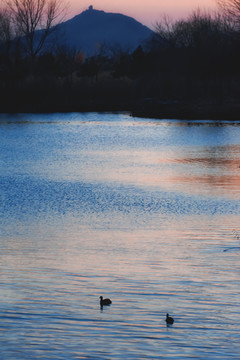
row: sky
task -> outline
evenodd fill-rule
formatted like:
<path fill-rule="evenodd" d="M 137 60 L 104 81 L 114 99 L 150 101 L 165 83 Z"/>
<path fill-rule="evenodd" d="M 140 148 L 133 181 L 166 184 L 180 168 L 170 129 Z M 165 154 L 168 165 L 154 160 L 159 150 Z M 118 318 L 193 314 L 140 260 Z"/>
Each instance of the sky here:
<path fill-rule="evenodd" d="M 146 0 L 142 1 L 136 0 L 69 0 L 70 9 L 69 10 L 69 18 L 80 13 L 85 10 L 91 5 L 92 5 L 94 9 L 103 10 L 106 12 L 115 12 L 130 16 L 141 22 L 143 24 L 153 28 L 157 21 L 160 21 L 161 15 L 166 14 L 174 18 L 182 18 L 187 16 L 194 10 L 198 8 L 205 10 L 213 10 L 216 6 L 216 0 Z"/>

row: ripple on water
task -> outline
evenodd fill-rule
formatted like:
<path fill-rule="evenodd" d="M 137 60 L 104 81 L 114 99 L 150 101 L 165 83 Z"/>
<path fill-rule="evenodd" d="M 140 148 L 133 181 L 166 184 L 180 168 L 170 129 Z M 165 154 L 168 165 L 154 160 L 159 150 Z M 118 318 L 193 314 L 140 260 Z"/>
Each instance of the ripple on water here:
<path fill-rule="evenodd" d="M 92 359 L 210 359 L 240 359 L 239 290 L 239 244 L 233 232 L 239 232 L 239 206 L 238 177 L 240 128 L 238 123 L 216 126 L 212 123 L 194 123 L 167 121 L 134 120 L 126 115 L 95 114 L 23 115 L 0 123 L 1 144 L 0 177 L 0 264 L 1 268 L 0 283 L 0 338 L 1 360 L 35 359 L 47 360 Z M 99 303 L 99 295 L 112 298 L 112 305 L 101 309 Z M 166 312 L 175 318 L 173 326 L 167 327 L 165 322 Z"/>

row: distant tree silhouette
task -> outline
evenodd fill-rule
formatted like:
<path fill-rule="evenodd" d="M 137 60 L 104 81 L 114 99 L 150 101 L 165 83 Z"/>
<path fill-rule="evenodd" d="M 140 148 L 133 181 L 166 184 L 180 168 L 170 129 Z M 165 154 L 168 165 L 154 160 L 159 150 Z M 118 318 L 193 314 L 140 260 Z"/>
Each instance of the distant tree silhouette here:
<path fill-rule="evenodd" d="M 174 22 L 170 17 L 164 14 L 161 18 L 156 24 L 155 29 L 156 34 L 158 39 L 161 39 L 158 42 L 161 48 L 163 44 L 173 47 L 175 47 L 176 43 L 176 29 L 181 21 Z"/>
<path fill-rule="evenodd" d="M 66 8 L 62 1 L 63 0 L 8 0 L 8 6 L 12 16 L 12 20 L 16 29 L 18 36 L 23 36 L 23 42 L 26 52 L 31 58 L 33 62 L 36 57 L 40 52 L 49 34 L 54 30 L 54 26 L 62 20 L 64 15 L 64 12 Z M 37 30 L 43 30 L 40 32 Z"/>
<path fill-rule="evenodd" d="M 9 13 L 8 13 L 7 9 L 2 8 L 0 11 L 0 84 L 5 90 L 9 82 L 12 72 L 12 62 L 10 48 L 11 50 L 11 40 L 13 35 L 12 30 Z"/>
<path fill-rule="evenodd" d="M 133 106 L 157 115 L 163 110 L 166 114 L 174 108 L 174 116 L 178 116 L 182 105 L 187 104 L 184 114 L 190 114 L 186 108 L 199 109 L 198 104 L 217 104 L 239 104 L 240 58 L 240 32 L 235 18 L 227 11 L 230 0 L 223 0 L 226 12 L 208 13 L 197 10 L 185 19 L 174 20 L 164 16 L 156 26 L 156 32 L 148 43 L 139 44 L 133 52 L 115 45 L 101 44 L 94 56 L 87 58 L 79 50 L 66 45 L 61 47 L 55 43 L 54 47 L 44 46 L 48 37 L 63 14 L 64 6 L 60 0 L 4 0 L 10 2 L 8 9 L 0 9 L 0 89 L 1 109 L 6 111 L 84 111 L 118 109 L 129 109 Z"/>
<path fill-rule="evenodd" d="M 223 17 L 219 14 L 212 15 L 208 13 L 204 13 L 199 10 L 195 10 L 185 21 L 184 19 L 178 20 L 174 22 L 170 19 L 164 16 L 162 22 L 158 22 L 155 28 L 157 33 L 164 41 L 165 46 L 171 47 L 182 48 L 187 48 L 192 47 L 196 48 L 200 46 L 208 46 L 210 40 L 214 43 L 217 39 L 219 41 L 222 35 L 226 33 L 227 27 L 227 23 Z"/>
<path fill-rule="evenodd" d="M 240 0 L 217 0 L 218 4 L 225 15 L 228 18 L 232 21 L 236 27 L 237 30 L 240 31 Z"/>
<path fill-rule="evenodd" d="M 12 37 L 12 29 L 10 19 L 10 15 L 7 10 L 8 9 L 1 9 L 0 12 L 0 42 L 1 44 L 6 43 L 10 41 Z"/>

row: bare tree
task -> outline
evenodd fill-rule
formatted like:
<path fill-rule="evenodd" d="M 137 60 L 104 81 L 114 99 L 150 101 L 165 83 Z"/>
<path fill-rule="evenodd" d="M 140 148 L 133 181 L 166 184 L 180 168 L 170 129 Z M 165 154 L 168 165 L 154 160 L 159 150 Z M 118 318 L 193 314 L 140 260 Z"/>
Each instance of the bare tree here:
<path fill-rule="evenodd" d="M 224 15 L 232 21 L 236 27 L 237 30 L 240 31 L 240 0 L 217 0 L 217 2 Z"/>
<path fill-rule="evenodd" d="M 169 17 L 168 15 L 164 14 L 161 16 L 161 20 L 156 23 L 155 28 L 155 33 L 160 37 L 161 41 L 161 46 L 162 44 L 162 39 L 165 43 L 166 42 L 171 46 L 175 47 L 176 44 L 174 43 L 176 42 L 175 35 L 175 31 L 177 24 L 177 22 L 176 22 Z"/>
<path fill-rule="evenodd" d="M 8 6 L 12 15 L 12 20 L 16 28 L 16 32 L 18 35 L 23 37 L 23 41 L 27 54 L 32 58 L 32 63 L 42 49 L 47 38 L 55 28 L 63 19 L 66 7 L 62 0 L 8 0 Z"/>
<path fill-rule="evenodd" d="M 214 13 L 214 14 L 203 12 L 199 9 L 196 9 L 189 17 L 184 20 L 179 20 L 173 21 L 164 15 L 163 20 L 157 24 L 155 32 L 172 47 L 180 48 L 184 48 L 204 46 L 209 46 L 211 42 L 213 46 L 216 45 L 216 41 L 219 42 L 223 37 L 230 29 L 229 25 L 225 17 L 218 13 Z"/>
<path fill-rule="evenodd" d="M 0 43 L 6 43 L 10 41 L 12 37 L 12 30 L 11 26 L 10 17 L 8 12 L 7 9 L 2 8 L 1 10 L 0 8 Z"/>

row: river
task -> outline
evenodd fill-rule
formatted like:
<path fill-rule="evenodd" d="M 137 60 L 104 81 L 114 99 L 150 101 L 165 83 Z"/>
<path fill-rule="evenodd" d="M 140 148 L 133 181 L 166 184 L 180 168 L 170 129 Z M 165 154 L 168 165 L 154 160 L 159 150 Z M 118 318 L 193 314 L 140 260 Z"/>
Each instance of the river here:
<path fill-rule="evenodd" d="M 240 359 L 240 121 L 230 122 L 159 120 L 132 118 L 128 114 L 90 113 L 66 114 L 21 114 L 0 116 L 0 303 L 0 360 L 17 360 L 134 359 Z M 112 304 L 101 309 L 99 305 L 99 296 L 111 298 Z M 176 320 L 172 326 L 165 326 L 166 312 Z"/>

